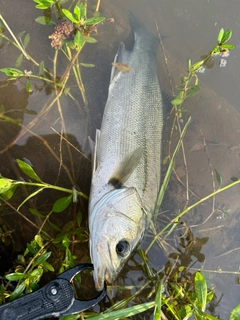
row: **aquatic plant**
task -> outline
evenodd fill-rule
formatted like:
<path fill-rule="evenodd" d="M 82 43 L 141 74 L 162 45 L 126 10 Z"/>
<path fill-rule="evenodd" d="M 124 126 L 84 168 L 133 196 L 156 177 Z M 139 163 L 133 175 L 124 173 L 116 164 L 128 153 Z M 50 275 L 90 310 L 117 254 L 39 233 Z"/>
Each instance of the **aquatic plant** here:
<path fill-rule="evenodd" d="M 23 254 L 19 254 L 14 263 L 14 272 L 6 273 L 0 288 L 0 303 L 5 303 L 7 299 L 12 300 L 23 294 L 36 290 L 43 273 L 48 271 L 60 273 L 66 269 L 74 265 L 76 258 L 71 247 L 75 243 L 82 243 L 88 241 L 88 234 L 86 226 L 82 221 L 82 213 L 78 210 L 74 219 L 70 221 L 62 228 L 52 221 L 53 215 L 58 214 L 75 204 L 79 198 L 88 199 L 86 195 L 75 187 L 69 189 L 42 181 L 31 165 L 24 161 L 17 159 L 17 164 L 22 173 L 21 179 L 16 180 L 5 177 L 0 177 L 0 197 L 1 203 L 9 205 L 29 223 L 36 230 L 36 234 L 31 242 L 26 245 L 26 249 Z M 220 173 L 216 172 L 219 188 L 190 206 L 188 206 L 160 231 L 155 234 L 146 250 L 139 249 L 138 254 L 141 259 L 147 280 L 140 288 L 118 287 L 116 289 L 127 291 L 134 289 L 135 293 L 116 303 L 100 314 L 88 311 L 78 315 L 68 316 L 63 319 L 119 319 L 129 317 L 150 310 L 154 320 L 161 319 L 187 319 L 193 316 L 197 319 L 218 319 L 208 314 L 207 306 L 214 298 L 214 290 L 208 288 L 205 276 L 197 270 L 193 274 L 189 268 L 184 267 L 176 260 L 175 264 L 167 263 L 163 270 L 154 270 L 148 262 L 148 254 L 154 243 L 159 240 L 165 240 L 180 223 L 180 218 L 191 209 L 210 198 L 240 183 L 238 178 L 226 186 L 220 187 L 221 178 Z M 85 43 L 93 43 L 97 40 L 90 35 L 96 26 L 105 19 L 98 14 L 100 1 L 98 0 L 93 17 L 87 19 L 87 2 L 72 1 L 67 10 L 61 6 L 66 1 L 56 0 L 34 0 L 37 9 L 46 10 L 51 9 L 61 21 L 54 21 L 46 15 L 40 16 L 35 20 L 42 25 L 55 25 L 55 30 L 50 37 L 53 47 L 56 47 L 53 60 L 53 69 L 51 73 L 45 66 L 44 61 L 37 62 L 28 52 L 27 48 L 30 40 L 29 34 L 14 35 L 5 19 L 0 15 L 1 29 L 0 38 L 15 46 L 21 52 L 16 61 L 15 67 L 1 68 L 0 71 L 6 75 L 9 81 L 20 79 L 25 81 L 26 90 L 31 93 L 32 87 L 32 79 L 37 79 L 45 85 L 51 86 L 54 90 L 55 95 L 49 103 L 43 109 L 37 118 L 40 117 L 56 103 L 58 104 L 59 116 L 65 123 L 61 113 L 60 98 L 63 92 L 71 98 L 71 93 L 67 86 L 71 69 L 86 108 L 87 102 L 84 86 L 81 75 L 81 67 L 93 67 L 93 65 L 80 62 L 79 55 Z M 179 139 L 173 153 L 168 155 L 164 160 L 168 167 L 156 205 L 155 218 L 159 215 L 161 204 L 170 179 L 178 152 L 183 146 L 183 141 L 190 119 L 189 117 L 182 130 L 178 122 L 184 112 L 183 105 L 186 99 L 194 96 L 200 89 L 197 73 L 203 66 L 207 65 L 212 57 L 217 54 L 224 54 L 235 47 L 230 44 L 226 44 L 232 34 L 231 30 L 224 31 L 222 28 L 219 33 L 216 46 L 198 62 L 194 63 L 189 59 L 187 76 L 183 77 L 177 88 L 179 92 L 172 102 L 174 115 L 173 128 L 177 127 L 179 131 Z M 64 197 L 59 197 L 54 202 L 47 213 L 30 206 L 29 212 L 40 220 L 40 227 L 21 213 L 21 207 L 46 190 L 63 193 Z M 57 64 L 59 52 L 63 53 L 69 63 L 62 77 L 57 76 Z M 12 232 L 1 220 L 0 234 L 2 243 L 13 241 Z M 10 118 L 2 105 L 0 112 L 0 121 L 21 125 L 21 119 Z M 29 191 L 22 201 L 15 206 L 10 202 L 20 188 L 25 188 Z M 38 74 L 34 74 L 30 71 L 20 69 L 24 57 L 38 68 Z M 236 306 L 228 320 L 239 319 L 240 306 Z M 58 158 L 72 185 L 74 186 L 74 180 L 68 169 Z M 59 261 L 55 264 L 51 257 L 59 254 Z M 9 37 L 3 32 L 6 28 L 12 37 Z M 33 133 L 31 127 L 26 129 L 28 133 Z M 145 301 L 139 304 L 139 301 L 143 295 Z M 67 134 L 61 136 L 67 140 Z M 56 159 L 56 154 L 49 149 Z M 36 121 L 32 121 L 32 128 Z M 115 288 L 110 286 L 110 290 Z"/>

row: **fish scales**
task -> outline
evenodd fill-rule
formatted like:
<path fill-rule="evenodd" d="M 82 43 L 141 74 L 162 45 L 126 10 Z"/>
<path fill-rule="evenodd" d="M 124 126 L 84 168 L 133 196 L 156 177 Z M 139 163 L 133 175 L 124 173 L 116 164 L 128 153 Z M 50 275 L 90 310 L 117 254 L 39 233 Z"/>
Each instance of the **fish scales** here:
<path fill-rule="evenodd" d="M 158 39 L 146 30 L 144 26 L 130 14 L 130 19 L 132 26 L 135 40 L 133 50 L 129 53 L 122 43 L 114 61 L 123 63 L 130 67 L 128 72 L 121 72 L 113 67 L 109 89 L 109 93 L 102 120 L 101 130 L 96 133 L 95 160 L 92 179 L 89 210 L 90 248 L 91 258 L 95 268 L 94 277 L 96 288 L 101 290 L 104 280 L 113 281 L 129 256 L 140 240 L 144 232 L 146 224 L 145 212 L 152 215 L 160 185 L 160 172 L 163 117 L 161 92 L 157 76 L 156 50 L 158 45 Z M 124 242 L 129 250 L 127 256 L 118 253 L 119 242 L 121 249 Z M 128 223 L 136 223 L 136 231 L 134 226 Z M 109 239 L 107 233 L 114 234 Z M 121 231 L 120 236 L 115 234 Z"/>

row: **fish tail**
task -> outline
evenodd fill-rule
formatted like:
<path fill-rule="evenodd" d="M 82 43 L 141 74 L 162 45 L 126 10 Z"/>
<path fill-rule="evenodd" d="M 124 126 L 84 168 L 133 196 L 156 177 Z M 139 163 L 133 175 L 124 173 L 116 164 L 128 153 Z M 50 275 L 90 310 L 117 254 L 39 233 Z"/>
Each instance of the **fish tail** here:
<path fill-rule="evenodd" d="M 158 45 L 159 47 L 159 41 L 160 43 L 158 36 L 155 35 L 148 31 L 142 23 L 134 16 L 132 12 L 129 11 L 129 18 L 134 35 L 135 43 L 138 42 L 139 46 L 146 49 L 150 49 L 155 52 L 156 52 Z"/>

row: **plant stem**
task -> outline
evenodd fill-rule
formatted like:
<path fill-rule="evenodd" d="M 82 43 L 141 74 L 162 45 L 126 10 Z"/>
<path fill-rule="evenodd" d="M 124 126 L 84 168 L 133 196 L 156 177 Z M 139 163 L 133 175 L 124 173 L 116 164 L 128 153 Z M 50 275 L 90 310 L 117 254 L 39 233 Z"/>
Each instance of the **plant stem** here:
<path fill-rule="evenodd" d="M 19 49 L 20 49 L 27 60 L 31 60 L 30 59 L 25 50 L 21 45 L 13 33 L 5 20 L 0 13 L 0 18 L 2 21 L 4 25 L 7 29 L 13 38 L 16 43 L 19 47 Z"/>
<path fill-rule="evenodd" d="M 195 207 L 203 202 L 224 191 L 240 183 L 240 179 L 237 180 L 215 191 L 204 197 L 198 201 L 188 207 L 180 213 L 168 224 L 156 235 L 155 235 L 153 239 L 146 250 L 146 255 L 150 249 L 160 235 L 169 228 L 172 224 L 177 222 L 182 216 Z"/>

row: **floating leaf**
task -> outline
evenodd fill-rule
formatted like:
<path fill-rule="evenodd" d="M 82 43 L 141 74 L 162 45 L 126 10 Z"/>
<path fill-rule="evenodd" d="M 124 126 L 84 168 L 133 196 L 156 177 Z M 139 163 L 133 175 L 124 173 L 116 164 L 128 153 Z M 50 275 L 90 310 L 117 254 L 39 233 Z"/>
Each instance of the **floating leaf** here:
<path fill-rule="evenodd" d="M 222 50 L 223 49 L 227 49 L 231 50 L 234 49 L 234 45 L 230 44 L 225 44 L 221 45 Z"/>
<path fill-rule="evenodd" d="M 23 161 L 19 159 L 17 159 L 17 162 L 19 167 L 26 175 L 32 179 L 37 181 L 42 182 L 42 181 L 38 176 L 30 165 Z"/>
<path fill-rule="evenodd" d="M 32 89 L 31 80 L 28 76 L 26 79 L 26 85 L 25 83 L 26 91 L 30 93 L 31 91 L 32 93 Z"/>
<path fill-rule="evenodd" d="M 43 75 L 44 71 L 44 61 L 41 61 L 39 64 L 39 73 L 37 74 L 42 75 Z"/>
<path fill-rule="evenodd" d="M 227 30 L 223 33 L 225 34 L 223 35 L 221 43 L 223 44 L 229 40 L 231 38 L 232 34 L 232 30 Z"/>
<path fill-rule="evenodd" d="M 181 99 L 175 99 L 170 102 L 174 105 L 179 105 L 184 102 L 183 101 L 182 99 Z"/>
<path fill-rule="evenodd" d="M 219 32 L 217 42 L 218 40 L 218 44 L 221 44 L 222 42 L 223 37 L 224 33 L 224 29 L 222 27 Z"/>
<path fill-rule="evenodd" d="M 79 21 L 81 18 L 81 11 L 79 7 L 80 6 L 75 6 L 74 9 L 74 14 L 77 20 Z"/>
<path fill-rule="evenodd" d="M 41 9 L 47 9 L 51 7 L 51 5 L 53 5 L 55 1 L 56 0 L 34 0 L 35 3 L 37 3 L 36 8 Z"/>
<path fill-rule="evenodd" d="M 2 72 L 6 75 L 10 77 L 11 75 L 11 77 L 15 77 L 24 76 L 24 74 L 21 70 L 14 68 L 2 68 L 1 67 L 0 72 Z"/>
<path fill-rule="evenodd" d="M 94 38 L 89 36 L 83 36 L 84 41 L 88 42 L 89 43 L 95 43 L 98 41 Z"/>
<path fill-rule="evenodd" d="M 84 44 L 84 39 L 82 35 L 78 30 L 74 38 L 74 45 L 75 45 L 77 50 L 81 50 Z"/>
<path fill-rule="evenodd" d="M 48 24 L 53 25 L 57 24 L 50 18 L 45 16 L 40 16 L 36 18 L 35 21 L 40 24 L 43 25 L 50 25 Z"/>
<path fill-rule="evenodd" d="M 95 67 L 95 65 L 93 64 L 80 63 L 81 66 L 88 67 Z"/>
<path fill-rule="evenodd" d="M 68 10 L 66 9 L 62 9 L 62 11 L 67 18 L 74 23 L 78 23 L 78 22 L 74 17 L 72 13 Z"/>
<path fill-rule="evenodd" d="M 64 211 L 69 205 L 72 199 L 72 195 L 70 195 L 66 197 L 63 197 L 59 199 L 54 203 L 52 211 L 58 213 Z"/>
<path fill-rule="evenodd" d="M 215 169 L 216 178 L 218 183 L 219 189 L 221 186 L 222 182 L 222 178 L 218 171 Z"/>
<path fill-rule="evenodd" d="M 15 66 L 18 67 L 21 65 L 23 58 L 23 54 L 21 53 L 17 59 L 15 63 Z"/>
<path fill-rule="evenodd" d="M 83 25 L 94 25 L 98 24 L 106 19 L 104 18 L 106 17 L 93 17 L 88 19 L 87 19 L 83 21 Z"/>
<path fill-rule="evenodd" d="M 193 64 L 190 69 L 190 72 L 194 72 L 200 69 L 202 66 L 204 62 L 203 60 L 201 61 L 200 61 L 196 63 Z"/>
<path fill-rule="evenodd" d="M 194 280 L 195 288 L 195 292 L 196 292 L 199 305 L 202 311 L 204 312 L 206 308 L 207 294 L 207 285 L 204 277 L 200 272 L 196 272 Z"/>
<path fill-rule="evenodd" d="M 24 39 L 23 44 L 24 48 L 26 49 L 30 41 L 30 35 L 31 34 L 27 33 Z"/>
<path fill-rule="evenodd" d="M 188 87 L 188 91 L 186 95 L 186 98 L 192 97 L 194 96 L 199 92 L 200 88 L 198 85 L 195 85 L 193 86 L 189 88 Z"/>

